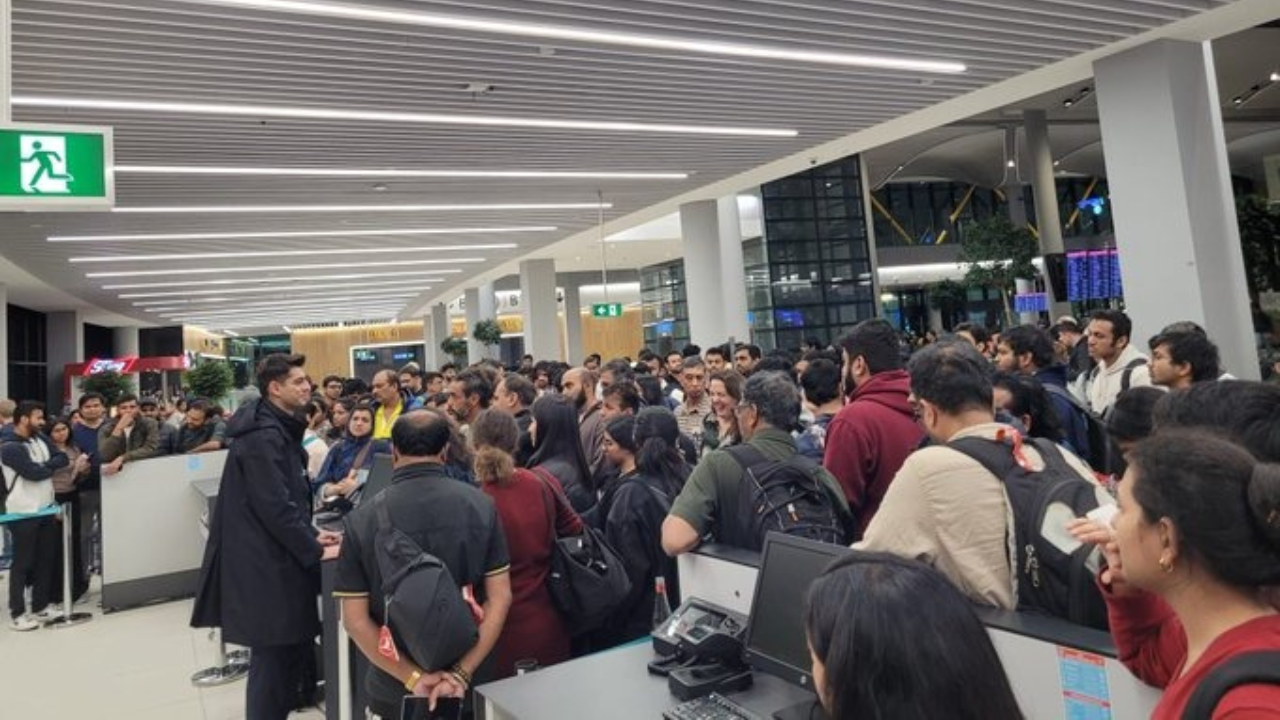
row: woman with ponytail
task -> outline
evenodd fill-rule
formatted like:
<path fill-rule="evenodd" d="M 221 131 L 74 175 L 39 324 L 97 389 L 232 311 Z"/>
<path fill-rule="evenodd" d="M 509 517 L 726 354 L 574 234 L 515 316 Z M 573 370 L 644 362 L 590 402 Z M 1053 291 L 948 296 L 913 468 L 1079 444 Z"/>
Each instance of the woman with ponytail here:
<path fill-rule="evenodd" d="M 679 603 L 675 561 L 664 553 L 661 546 L 661 527 L 673 500 L 682 488 L 690 470 L 678 448 L 679 427 L 675 416 L 666 408 L 646 407 L 635 416 L 617 416 L 606 425 L 604 445 L 607 457 L 620 468 L 621 473 L 606 514 L 602 515 L 605 538 L 622 559 L 632 584 L 632 590 L 613 618 L 597 636 L 592 646 L 600 649 L 642 637 L 650 633 L 655 603 L 656 578 L 663 577 L 669 602 L 673 608 Z"/>
<path fill-rule="evenodd" d="M 1153 436 L 1136 444 L 1127 454 L 1128 468 L 1118 488 L 1118 512 L 1107 529 L 1081 519 L 1072 528 L 1078 537 L 1102 544 L 1108 564 L 1100 576 L 1120 659 L 1141 679 L 1166 691 L 1151 717 L 1161 720 L 1181 718 L 1280 718 L 1280 684 L 1254 681 L 1240 684 L 1218 696 L 1194 699 L 1199 687 L 1208 688 L 1226 663 L 1259 651 L 1280 651 L 1280 618 L 1272 592 L 1280 583 L 1280 466 L 1261 462 L 1243 448 L 1203 429 L 1161 429 Z M 1262 661 L 1274 671 L 1275 659 Z"/>
<path fill-rule="evenodd" d="M 483 411 L 469 428 L 474 449 L 474 473 L 483 491 L 494 501 L 506 538 L 510 559 L 513 602 L 501 635 L 491 655 L 496 679 L 512 676 L 517 661 L 534 659 L 541 668 L 570 658 L 570 635 L 551 599 L 546 582 L 550 567 L 553 540 L 558 536 L 581 534 L 583 525 L 566 502 L 556 502 L 553 493 L 564 494 L 555 478 L 547 478 L 547 486 L 528 470 L 516 468 L 513 457 L 519 436 L 515 418 L 497 408 Z"/>

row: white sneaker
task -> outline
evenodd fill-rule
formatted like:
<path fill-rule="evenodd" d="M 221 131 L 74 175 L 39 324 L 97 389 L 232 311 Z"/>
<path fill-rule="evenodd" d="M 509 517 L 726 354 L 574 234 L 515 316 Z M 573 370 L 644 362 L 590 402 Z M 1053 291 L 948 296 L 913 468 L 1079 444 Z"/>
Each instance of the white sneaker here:
<path fill-rule="evenodd" d="M 59 618 L 63 615 L 60 609 L 50 605 L 40 612 L 33 615 L 34 619 L 42 625 Z"/>
<path fill-rule="evenodd" d="M 25 632 L 36 630 L 41 627 L 41 623 L 33 616 L 29 614 L 25 614 L 10 620 L 9 627 L 12 631 Z"/>

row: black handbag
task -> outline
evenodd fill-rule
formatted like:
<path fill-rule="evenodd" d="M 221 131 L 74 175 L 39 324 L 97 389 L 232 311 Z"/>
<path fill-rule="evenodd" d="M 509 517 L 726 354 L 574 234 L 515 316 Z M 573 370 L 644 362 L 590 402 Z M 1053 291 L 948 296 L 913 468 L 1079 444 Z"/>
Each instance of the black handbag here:
<path fill-rule="evenodd" d="M 585 524 L 581 535 L 557 537 L 557 507 L 570 505 L 568 501 L 553 483 L 547 481 L 540 467 L 533 470 L 542 485 L 544 503 L 547 507 L 552 548 L 550 569 L 547 584 L 553 603 L 561 614 L 571 634 L 577 635 L 600 628 L 631 593 L 632 585 L 620 557 L 609 546 L 599 531 Z"/>

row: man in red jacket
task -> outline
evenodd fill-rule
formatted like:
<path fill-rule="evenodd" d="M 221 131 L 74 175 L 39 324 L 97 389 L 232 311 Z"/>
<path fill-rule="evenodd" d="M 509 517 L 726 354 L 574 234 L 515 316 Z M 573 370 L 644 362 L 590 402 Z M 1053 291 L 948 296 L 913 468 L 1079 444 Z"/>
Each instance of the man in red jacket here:
<path fill-rule="evenodd" d="M 859 538 L 870 522 L 895 475 L 924 436 L 909 401 L 910 377 L 904 369 L 897 333 L 890 324 L 880 318 L 861 322 L 841 340 L 846 391 L 852 390 L 849 401 L 831 422 L 827 430 L 824 466 L 841 483 L 858 524 Z"/>

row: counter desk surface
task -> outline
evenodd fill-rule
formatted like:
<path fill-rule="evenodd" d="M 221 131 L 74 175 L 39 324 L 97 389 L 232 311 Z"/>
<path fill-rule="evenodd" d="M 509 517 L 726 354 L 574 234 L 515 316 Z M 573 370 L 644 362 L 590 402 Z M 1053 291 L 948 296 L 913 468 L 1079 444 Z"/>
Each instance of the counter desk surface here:
<path fill-rule="evenodd" d="M 642 641 L 519 676 L 479 686 L 476 690 L 482 720 L 564 720 L 568 718 L 608 718 L 612 720 L 655 720 L 682 701 L 669 693 L 666 679 L 648 674 L 647 663 L 656 656 L 647 637 Z M 801 703 L 815 701 L 813 693 L 762 672 L 755 672 L 753 686 L 746 691 L 726 695 L 748 710 L 766 718 L 776 711 Z"/>

